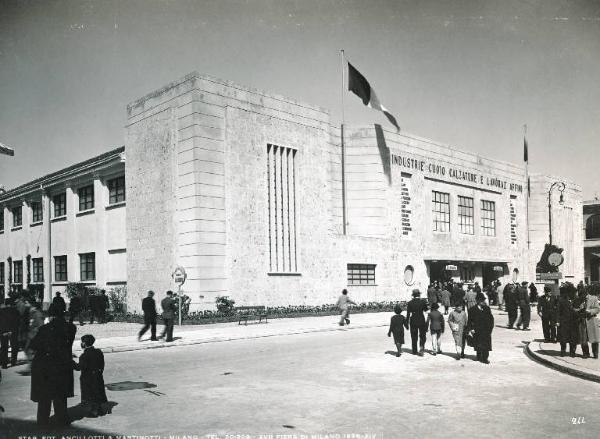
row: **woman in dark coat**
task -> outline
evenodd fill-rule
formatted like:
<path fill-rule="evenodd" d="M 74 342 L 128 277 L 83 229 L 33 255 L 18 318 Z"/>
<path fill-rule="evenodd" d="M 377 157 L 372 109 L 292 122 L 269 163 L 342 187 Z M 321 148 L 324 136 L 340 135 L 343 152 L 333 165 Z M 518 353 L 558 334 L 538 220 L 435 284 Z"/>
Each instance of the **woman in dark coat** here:
<path fill-rule="evenodd" d="M 42 325 L 28 347 L 36 352 L 32 361 L 31 374 L 31 400 L 38 403 L 37 416 L 37 424 L 46 425 L 49 421 L 51 403 L 54 407 L 55 417 L 59 425 L 66 425 L 70 423 L 67 413 L 67 397 L 74 397 L 74 390 L 72 360 L 72 344 L 75 337 L 76 327 L 72 324 L 66 322 L 61 312 L 57 310 L 55 306 L 51 305 L 48 311 L 51 320 L 48 324 Z"/>
<path fill-rule="evenodd" d="M 476 305 L 469 310 L 468 317 L 468 330 L 471 331 L 473 338 L 473 346 L 477 353 L 477 357 L 478 361 L 488 364 L 489 353 L 492 349 L 492 341 L 491 336 L 494 325 L 494 319 L 490 309 L 485 303 L 485 296 L 481 293 L 477 293 L 476 298 Z"/>
<path fill-rule="evenodd" d="M 401 357 L 401 348 L 404 343 L 404 328 L 408 329 L 408 322 L 405 316 L 401 315 L 402 310 L 401 306 L 397 304 L 394 309 L 396 315 L 392 316 L 388 333 L 389 338 L 393 333 L 394 342 L 397 348 L 397 357 Z"/>
<path fill-rule="evenodd" d="M 578 331 L 578 322 L 576 314 L 566 289 L 561 289 L 558 304 L 558 316 L 557 320 L 558 326 L 558 341 L 560 342 L 561 350 L 561 355 L 563 358 L 566 354 L 566 345 L 569 344 L 570 357 L 575 357 L 575 354 L 579 336 Z"/>
<path fill-rule="evenodd" d="M 108 402 L 105 391 L 105 387 L 103 378 L 104 362 L 104 357 L 102 351 L 94 347 L 95 338 L 91 334 L 86 334 L 81 339 L 81 345 L 84 351 L 79 358 L 79 364 L 73 362 L 74 369 L 81 371 L 80 381 L 81 397 L 82 404 L 87 407 L 91 416 L 95 417 L 104 413 L 104 404 Z"/>

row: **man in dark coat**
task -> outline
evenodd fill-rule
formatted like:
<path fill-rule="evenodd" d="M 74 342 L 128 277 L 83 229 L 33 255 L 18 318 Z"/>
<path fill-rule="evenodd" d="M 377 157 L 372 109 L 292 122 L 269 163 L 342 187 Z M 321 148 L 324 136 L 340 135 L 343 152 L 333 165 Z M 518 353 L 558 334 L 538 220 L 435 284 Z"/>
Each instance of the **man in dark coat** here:
<path fill-rule="evenodd" d="M 420 348 L 419 355 L 422 356 L 423 354 L 426 341 L 427 325 L 424 313 L 427 312 L 428 307 L 424 300 L 420 298 L 420 292 L 418 289 L 414 289 L 412 294 L 413 298 L 412 300 L 408 302 L 407 309 L 407 319 L 410 328 L 412 345 L 412 351 L 413 355 L 417 355 L 417 339 L 419 342 Z"/>
<path fill-rule="evenodd" d="M 69 323 L 73 323 L 74 319 L 77 317 L 81 326 L 84 325 L 82 317 L 82 309 L 83 311 L 82 301 L 79 296 L 75 295 L 70 299 L 69 306 Z"/>
<path fill-rule="evenodd" d="M 72 346 L 77 328 L 71 323 L 67 323 L 64 319 L 63 313 L 52 304 L 48 311 L 51 321 L 39 328 L 38 332 L 31 342 L 29 347 L 35 351 L 31 369 L 31 400 L 38 403 L 37 416 L 37 424 L 42 425 L 48 425 L 51 405 L 53 405 L 56 420 L 59 425 L 66 425 L 70 423 L 67 412 L 67 398 L 72 397 L 74 393 L 72 357 Z"/>
<path fill-rule="evenodd" d="M 151 330 L 151 340 L 156 342 L 156 319 L 157 315 L 156 306 L 154 299 L 153 300 L 154 292 L 149 290 L 147 297 L 142 300 L 142 308 L 144 315 L 144 325 L 138 335 L 138 341 L 140 341 L 144 333 L 150 328 Z"/>
<path fill-rule="evenodd" d="M 109 301 L 107 296 L 105 290 L 101 290 L 101 292 L 99 296 L 98 297 L 97 301 L 99 320 L 100 323 L 107 323 L 106 312 L 109 307 Z"/>
<path fill-rule="evenodd" d="M 561 352 L 561 357 L 566 356 L 566 346 L 569 344 L 570 357 L 575 357 L 576 348 L 579 341 L 578 328 L 578 321 L 574 311 L 571 299 L 569 297 L 567 289 L 561 289 L 557 307 L 558 341 L 560 342 Z"/>
<path fill-rule="evenodd" d="M 430 307 L 433 303 L 437 303 L 438 299 L 437 295 L 437 291 L 434 285 L 435 284 L 430 284 L 427 290 L 427 294 L 428 304 Z"/>
<path fill-rule="evenodd" d="M 518 310 L 518 306 L 516 294 L 514 285 L 508 284 L 504 287 L 503 298 L 505 303 L 505 307 L 508 314 L 508 321 L 507 328 L 512 329 L 515 322 L 517 318 Z"/>
<path fill-rule="evenodd" d="M 66 310 L 66 304 L 63 298 L 62 297 L 60 292 L 56 292 L 55 296 L 52 302 L 52 303 L 56 308 L 57 312 L 62 312 L 63 314 Z"/>
<path fill-rule="evenodd" d="M 490 309 L 485 303 L 485 297 L 482 293 L 478 293 L 476 299 L 477 305 L 469 309 L 467 329 L 472 332 L 473 340 L 473 346 L 477 353 L 477 360 L 488 365 L 489 361 L 489 353 L 492 349 L 492 341 L 491 336 L 494 325 L 494 319 Z"/>
<path fill-rule="evenodd" d="M 528 282 L 523 281 L 520 287 L 517 288 L 518 300 L 518 306 L 520 310 L 522 320 L 523 330 L 529 331 L 530 317 L 531 313 L 529 293 L 527 287 Z M 517 322 L 517 328 L 520 328 L 521 322 Z"/>
<path fill-rule="evenodd" d="M 161 302 L 161 306 L 163 310 L 162 316 L 164 323 L 164 329 L 162 334 L 160 338 L 166 337 L 165 341 L 169 342 L 173 342 L 173 328 L 174 324 L 175 314 L 177 307 L 173 298 L 173 291 L 167 291 L 167 295 Z"/>
<path fill-rule="evenodd" d="M 558 306 L 557 299 L 551 294 L 551 287 L 545 285 L 544 290 L 544 294 L 539 298 L 537 306 L 537 313 L 541 318 L 544 337 L 545 341 L 550 342 L 556 342 L 557 340 L 556 322 L 557 318 Z"/>
<path fill-rule="evenodd" d="M 84 351 L 79 358 L 79 363 L 73 362 L 74 369 L 81 371 L 80 379 L 81 401 L 88 411 L 89 415 L 92 417 L 105 414 L 105 410 L 104 406 L 108 401 L 106 395 L 103 374 L 105 364 L 103 354 L 101 350 L 94 347 L 95 338 L 91 334 L 86 334 L 81 339 L 81 346 Z"/>
<path fill-rule="evenodd" d="M 11 355 L 10 362 L 12 366 L 16 366 L 19 349 L 19 328 L 21 320 L 21 316 L 15 306 L 8 306 L 4 305 L 0 305 L 0 366 L 4 369 L 8 368 L 9 358 L 8 356 L 9 344 L 11 349 Z"/>

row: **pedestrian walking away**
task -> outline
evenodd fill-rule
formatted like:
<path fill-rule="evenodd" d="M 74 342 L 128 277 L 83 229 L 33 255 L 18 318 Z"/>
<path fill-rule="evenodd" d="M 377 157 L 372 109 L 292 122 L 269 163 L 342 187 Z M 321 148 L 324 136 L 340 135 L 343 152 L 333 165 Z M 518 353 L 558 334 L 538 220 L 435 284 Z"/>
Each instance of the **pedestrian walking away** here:
<path fill-rule="evenodd" d="M 348 291 L 345 289 L 343 289 L 342 293 L 339 297 L 336 306 L 339 308 L 341 316 L 339 322 L 339 326 L 344 326 L 344 323 L 349 326 L 350 322 L 349 315 L 350 311 L 349 306 L 350 304 L 355 305 L 357 304 L 351 300 L 348 296 Z"/>
<path fill-rule="evenodd" d="M 419 355 L 422 356 L 423 354 L 426 341 L 427 325 L 424 313 L 428 310 L 427 304 L 420 297 L 421 293 L 419 289 L 414 289 L 412 293 L 413 299 L 407 303 L 407 320 L 409 324 L 411 334 L 412 350 L 413 355 L 417 355 L 417 342 L 420 346 Z"/>
<path fill-rule="evenodd" d="M 473 346 L 477 354 L 477 360 L 485 364 L 489 364 L 489 353 L 492 349 L 492 340 L 491 336 L 494 325 L 494 320 L 490 309 L 485 303 L 485 296 L 481 292 L 476 295 L 477 305 L 471 308 L 469 311 L 467 327 L 473 337 Z"/>
<path fill-rule="evenodd" d="M 156 332 L 156 322 L 157 314 L 155 301 L 153 298 L 154 292 L 150 290 L 147 294 L 147 297 L 142 300 L 142 308 L 144 315 L 144 325 L 140 331 L 138 335 L 138 341 L 140 341 L 145 332 L 150 328 L 151 330 L 151 341 L 157 341 Z"/>
<path fill-rule="evenodd" d="M 541 319 L 544 338 L 546 342 L 557 342 L 557 332 L 556 323 L 558 311 L 558 301 L 551 293 L 551 287 L 547 285 L 544 288 L 544 294 L 539 299 L 537 305 L 537 312 Z"/>
<path fill-rule="evenodd" d="M 401 357 L 401 348 L 404 343 L 404 328 L 408 329 L 408 322 L 406 318 L 401 314 L 402 308 L 400 304 L 396 304 L 394 309 L 395 315 L 391 317 L 390 326 L 388 332 L 388 337 L 393 336 L 394 342 L 397 349 L 397 357 Z"/>
<path fill-rule="evenodd" d="M 450 306 L 451 304 L 451 294 L 447 286 L 445 286 L 441 292 L 441 302 L 444 307 L 444 314 L 448 316 Z"/>
<path fill-rule="evenodd" d="M 518 306 L 521 313 L 521 319 L 517 323 L 517 328 L 520 328 L 522 319 L 523 330 L 529 331 L 530 317 L 531 310 L 530 307 L 530 298 L 529 293 L 527 287 L 528 283 L 525 281 L 523 281 L 520 287 L 517 288 L 518 300 Z"/>
<path fill-rule="evenodd" d="M 9 360 L 9 345 L 11 350 L 10 361 L 11 366 L 16 366 L 19 349 L 19 336 L 20 316 L 18 311 L 15 306 L 8 306 L 6 304 L 0 304 L 0 366 L 4 369 L 8 368 Z"/>
<path fill-rule="evenodd" d="M 445 325 L 444 316 L 438 311 L 439 305 L 435 303 L 431 305 L 431 310 L 428 315 L 427 319 L 426 324 L 429 328 L 432 342 L 432 353 L 434 356 L 438 353 L 442 354 L 441 347 L 441 337 L 445 329 Z"/>
<path fill-rule="evenodd" d="M 31 369 L 31 400 L 38 404 L 37 413 L 37 425 L 47 425 L 49 421 L 51 404 L 54 408 L 55 419 L 58 425 L 66 426 L 70 423 L 67 412 L 67 398 L 74 396 L 72 353 L 72 346 L 77 328 L 72 324 L 65 321 L 62 309 L 52 304 L 48 310 L 50 322 L 40 327 L 30 346 L 35 352 Z"/>
<path fill-rule="evenodd" d="M 60 292 L 56 292 L 55 296 L 53 299 L 52 304 L 55 305 L 57 312 L 63 313 L 63 315 L 66 311 L 66 305 L 65 301 L 62 297 Z"/>
<path fill-rule="evenodd" d="M 458 360 L 464 357 L 465 340 L 467 321 L 467 316 L 463 309 L 462 305 L 457 305 L 454 310 L 450 314 L 448 318 L 448 324 L 451 330 L 454 339 L 457 357 L 455 358 Z"/>
<path fill-rule="evenodd" d="M 173 331 L 175 315 L 177 309 L 173 295 L 173 291 L 167 291 L 166 296 L 161 302 L 161 306 L 163 311 L 162 316 L 164 324 L 164 328 L 163 332 L 159 338 L 166 338 L 165 342 L 173 342 Z"/>
<path fill-rule="evenodd" d="M 103 354 L 101 350 L 94 347 L 95 338 L 91 334 L 86 334 L 81 339 L 81 347 L 84 351 L 79 358 L 79 363 L 73 361 L 73 369 L 81 371 L 80 380 L 81 402 L 90 417 L 95 417 L 106 414 L 107 408 L 107 401 L 103 376 L 105 364 Z"/>
<path fill-rule="evenodd" d="M 518 308 L 516 293 L 513 285 L 507 284 L 504 289 L 503 297 L 504 299 L 506 310 L 508 315 L 508 319 L 507 328 L 512 329 L 514 325 L 517 318 Z"/>

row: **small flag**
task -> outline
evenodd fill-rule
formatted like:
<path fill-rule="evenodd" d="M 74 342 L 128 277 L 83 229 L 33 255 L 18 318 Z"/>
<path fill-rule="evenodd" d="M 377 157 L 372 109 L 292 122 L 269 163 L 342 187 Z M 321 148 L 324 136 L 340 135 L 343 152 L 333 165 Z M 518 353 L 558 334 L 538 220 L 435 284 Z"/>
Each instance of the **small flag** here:
<path fill-rule="evenodd" d="M 366 78 L 355 68 L 348 62 L 348 90 L 351 91 L 358 96 L 362 100 L 364 105 L 377 110 L 382 111 L 387 118 L 395 127 L 399 131 L 401 130 L 395 118 L 380 102 L 374 90 L 370 85 Z"/>
<path fill-rule="evenodd" d="M 524 162 L 528 162 L 528 145 L 527 140 L 528 139 L 524 138 Z"/>
<path fill-rule="evenodd" d="M 4 155 L 14 156 L 14 151 L 13 149 L 8 147 L 1 143 L 0 144 L 0 154 L 6 154 Z"/>

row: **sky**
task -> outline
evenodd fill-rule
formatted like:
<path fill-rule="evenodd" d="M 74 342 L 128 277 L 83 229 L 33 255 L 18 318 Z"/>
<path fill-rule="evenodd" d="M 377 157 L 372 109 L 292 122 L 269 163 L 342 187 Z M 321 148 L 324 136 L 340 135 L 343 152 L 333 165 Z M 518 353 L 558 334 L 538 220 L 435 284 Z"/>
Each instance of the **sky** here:
<path fill-rule="evenodd" d="M 213 0 L 0 0 L 0 141 L 16 150 L 14 158 L 0 155 L 0 181 L 7 189 L 120 146 L 125 143 L 126 104 L 194 70 L 329 109 L 333 124 L 339 124 L 342 116 L 341 48 L 349 60 L 367 78 L 385 107 L 396 117 L 403 131 L 492 158 L 517 163 L 523 160 L 523 124 L 527 124 L 530 171 L 561 176 L 580 185 L 586 200 L 600 194 L 599 168 L 600 126 L 600 0 L 513 0 L 491 1 L 443 0 L 375 0 L 353 1 L 331 0 Z M 359 99 L 347 92 L 344 97 L 344 122 L 351 124 L 389 124 L 381 113 L 365 108 Z"/>

